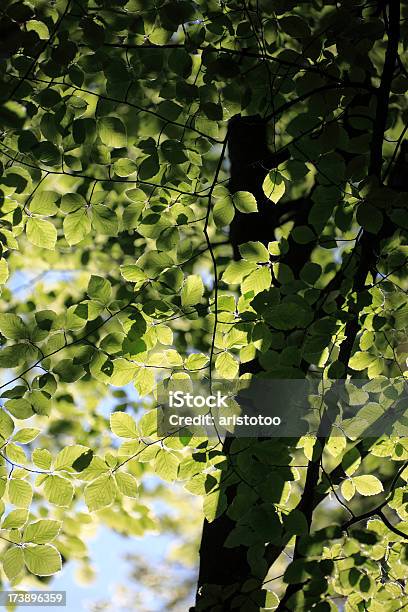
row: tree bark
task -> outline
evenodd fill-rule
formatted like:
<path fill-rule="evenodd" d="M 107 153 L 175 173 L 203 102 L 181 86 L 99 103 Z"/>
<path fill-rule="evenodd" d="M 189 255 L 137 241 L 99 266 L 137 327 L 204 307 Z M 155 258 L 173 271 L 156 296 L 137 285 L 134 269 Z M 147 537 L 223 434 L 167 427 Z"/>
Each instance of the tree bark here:
<path fill-rule="evenodd" d="M 276 223 L 276 214 L 262 190 L 262 183 L 269 170 L 285 159 L 284 155 L 277 161 L 267 146 L 267 125 L 259 116 L 243 117 L 237 116 L 230 120 L 228 148 L 231 168 L 229 188 L 232 194 L 238 191 L 249 191 L 255 196 L 258 206 L 258 213 L 243 214 L 237 211 L 230 228 L 230 239 L 235 260 L 240 258 L 239 245 L 252 240 L 258 240 L 265 244 L 274 239 L 274 230 Z M 234 548 L 225 548 L 223 544 L 236 523 L 224 513 L 211 523 L 204 519 L 200 551 L 200 563 L 196 603 L 199 609 L 208 594 L 205 585 L 219 585 L 224 588 L 244 582 L 250 574 L 250 568 L 247 559 L 247 548 L 241 546 Z M 229 507 L 237 493 L 235 484 L 225 490 Z M 227 437 L 224 443 L 223 450 L 227 457 L 234 437 Z M 246 369 L 255 372 L 259 367 L 256 362 L 251 362 Z"/>
<path fill-rule="evenodd" d="M 285 202 L 279 205 L 272 204 L 266 197 L 261 186 L 268 172 L 289 158 L 286 150 L 276 155 L 269 149 L 267 141 L 267 122 L 258 116 L 243 117 L 237 116 L 230 120 L 228 146 L 230 165 L 230 177 L 229 188 L 232 194 L 238 191 L 249 191 L 256 197 L 258 212 L 245 215 L 237 210 L 230 228 L 230 239 L 235 260 L 240 260 L 239 245 L 249 241 L 259 241 L 266 245 L 275 239 L 275 230 L 287 214 L 295 213 L 295 224 L 305 224 L 310 206 L 310 198 L 302 198 L 295 202 Z M 244 546 L 225 548 L 224 543 L 232 529 L 237 525 L 225 512 L 211 523 L 204 519 L 200 551 L 200 563 L 196 601 L 196 607 L 190 611 L 205 609 L 218 610 L 218 607 L 203 607 L 215 585 L 224 589 L 231 588 L 231 599 L 223 601 L 223 610 L 229 609 L 229 603 L 236 594 L 235 586 L 241 585 L 251 577 L 251 571 L 247 558 L 248 549 Z M 296 273 L 309 258 L 313 246 L 307 245 L 296 245 L 298 250 L 290 262 Z M 249 372 L 256 374 L 261 369 L 256 359 L 241 366 L 240 373 Z M 237 491 L 237 484 L 233 484 L 222 490 L 226 494 L 228 507 L 233 501 Z M 222 451 L 228 456 L 234 437 L 226 437 Z"/>

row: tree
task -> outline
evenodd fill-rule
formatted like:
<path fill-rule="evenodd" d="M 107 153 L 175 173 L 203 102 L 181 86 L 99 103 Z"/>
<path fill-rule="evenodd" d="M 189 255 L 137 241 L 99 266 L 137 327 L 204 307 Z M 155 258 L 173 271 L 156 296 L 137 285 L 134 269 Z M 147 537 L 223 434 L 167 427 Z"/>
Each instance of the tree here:
<path fill-rule="evenodd" d="M 386 420 L 405 405 L 407 290 L 407 71 L 402 53 L 407 42 L 407 5 L 399 1 L 254 2 L 58 0 L 54 3 L 6 0 L 1 11 L 1 171 L 0 279 L 4 286 L 0 322 L 3 407 L 0 414 L 3 565 L 6 577 L 14 586 L 27 573 L 42 577 L 57 573 L 63 560 L 84 553 L 77 522 L 97 520 L 130 535 L 143 533 L 154 525 L 144 488 L 137 499 L 138 484 L 151 469 L 169 483 L 180 479 L 191 493 L 203 496 L 205 516 L 195 610 L 336 610 L 398 610 L 406 606 L 408 448 L 403 418 Z M 321 421 L 315 436 L 208 439 L 198 435 L 157 435 L 157 407 L 150 401 L 158 380 L 234 379 L 319 380 L 330 387 L 321 397 Z M 339 428 L 336 392 L 343 387 L 360 430 Z M 21 297 L 15 278 L 38 270 L 27 298 Z M 111 401 L 110 431 L 98 405 Z M 47 280 L 58 271 L 57 284 Z"/>

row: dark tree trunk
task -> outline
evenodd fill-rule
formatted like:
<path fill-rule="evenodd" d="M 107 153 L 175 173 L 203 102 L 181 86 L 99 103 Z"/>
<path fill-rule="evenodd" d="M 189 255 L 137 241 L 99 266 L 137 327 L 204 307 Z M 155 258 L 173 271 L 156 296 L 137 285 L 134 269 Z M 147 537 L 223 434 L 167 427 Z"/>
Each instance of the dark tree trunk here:
<path fill-rule="evenodd" d="M 295 225 L 306 225 L 311 203 L 310 197 L 275 205 L 266 198 L 262 188 L 263 181 L 268 172 L 288 159 L 288 152 L 284 151 L 277 155 L 270 150 L 267 143 L 267 123 L 258 116 L 250 117 L 235 117 L 230 121 L 228 146 L 230 165 L 230 177 L 229 188 L 232 194 L 238 191 L 249 191 L 256 197 L 259 212 L 244 215 L 237 210 L 230 228 L 230 238 L 235 260 L 240 259 L 239 245 L 249 241 L 259 241 L 266 245 L 275 239 L 275 230 L 289 214 Z M 222 609 L 227 611 L 236 593 L 236 587 L 241 585 L 251 577 L 251 570 L 247 558 L 248 549 L 244 546 L 225 548 L 223 544 L 232 530 L 237 524 L 224 513 L 212 522 L 204 520 L 200 550 L 200 566 L 195 610 L 222 610 L 215 606 L 204 607 L 204 602 L 210 598 L 211 587 L 222 587 L 225 596 L 227 589 L 231 589 L 231 597 L 224 600 Z M 296 277 L 308 259 L 315 245 L 292 245 L 291 240 L 288 254 L 281 260 L 290 265 Z M 222 489 L 227 498 L 228 508 L 232 503 L 237 491 L 237 485 L 233 479 L 233 484 Z M 256 374 L 261 369 L 257 360 L 241 365 L 240 373 L 249 372 Z M 228 456 L 234 437 L 227 437 L 224 443 L 223 451 Z"/>
<path fill-rule="evenodd" d="M 239 191 L 249 191 L 255 196 L 258 206 L 258 213 L 244 214 L 237 211 L 230 228 L 230 239 L 235 259 L 240 259 L 239 245 L 251 240 L 257 240 L 266 244 L 274 238 L 274 228 L 276 224 L 276 213 L 262 191 L 262 183 L 269 169 L 277 165 L 267 145 L 266 123 L 258 116 L 250 117 L 235 117 L 230 121 L 228 148 L 231 167 L 229 188 L 232 193 Z M 204 585 L 220 585 L 224 588 L 234 584 L 242 584 L 250 574 L 250 568 L 247 561 L 247 549 L 243 546 L 232 548 L 224 548 L 224 542 L 236 523 L 224 513 L 211 523 L 204 519 L 200 552 L 200 564 L 196 605 L 206 597 Z M 236 494 L 236 484 L 225 490 L 229 507 Z M 234 438 L 229 437 L 225 440 L 223 449 L 227 456 Z M 248 368 L 255 372 L 259 367 L 252 361 Z"/>
<path fill-rule="evenodd" d="M 249 191 L 255 196 L 258 206 L 258 213 L 244 214 L 237 210 L 230 227 L 230 239 L 234 252 L 234 259 L 240 259 L 239 245 L 249 241 L 260 241 L 266 245 L 274 239 L 274 231 L 277 221 L 277 212 L 275 208 L 265 196 L 262 189 L 263 181 L 269 170 L 277 166 L 288 158 L 285 151 L 278 156 L 274 155 L 268 147 L 267 142 L 267 124 L 258 116 L 250 117 L 235 117 L 230 121 L 228 150 L 231 167 L 229 188 L 232 194 L 238 191 Z"/>
<path fill-rule="evenodd" d="M 229 188 L 232 194 L 238 191 L 249 191 L 256 197 L 259 212 L 244 215 L 237 210 L 230 228 L 230 239 L 235 260 L 240 259 L 239 245 L 249 241 L 259 241 L 266 245 L 275 239 L 274 232 L 284 211 L 281 207 L 276 207 L 266 198 L 262 188 L 263 181 L 269 170 L 277 166 L 288 158 L 286 150 L 278 155 L 273 154 L 267 143 L 267 124 L 259 116 L 243 117 L 236 116 L 230 121 L 229 131 L 228 150 L 231 167 Z M 230 586 L 232 599 L 236 592 L 234 586 L 242 585 L 252 574 L 247 558 L 248 549 L 244 546 L 225 548 L 223 544 L 236 523 L 224 513 L 212 523 L 204 520 L 200 550 L 200 564 L 196 602 L 197 610 L 214 608 L 203 608 L 204 601 L 207 600 L 212 586 L 217 585 L 225 590 Z M 240 372 L 250 372 L 255 373 L 260 370 L 259 363 L 255 360 L 242 366 Z M 224 490 L 229 508 L 236 494 L 237 485 L 233 484 Z M 227 456 L 234 438 L 230 437 L 225 439 L 223 450 Z M 223 605 L 223 609 L 229 609 L 228 598 Z M 304 209 L 304 200 L 300 204 L 300 210 Z"/>
<path fill-rule="evenodd" d="M 244 214 L 237 211 L 230 228 L 230 239 L 235 259 L 240 259 L 239 245 L 252 240 L 260 241 L 265 244 L 274 239 L 274 230 L 276 223 L 276 213 L 264 194 L 262 188 L 263 180 L 270 169 L 285 159 L 283 155 L 279 162 L 273 156 L 267 144 L 267 125 L 259 116 L 246 117 L 242 118 L 238 116 L 230 121 L 228 147 L 231 167 L 229 188 L 232 194 L 238 191 L 249 191 L 255 196 L 258 206 L 258 213 Z M 200 564 L 196 602 L 198 609 L 208 595 L 208 585 L 219 585 L 224 588 L 243 583 L 251 573 L 247 558 L 247 548 L 243 546 L 232 548 L 225 548 L 224 543 L 229 534 L 235 526 L 235 522 L 224 513 L 211 523 L 204 519 L 200 552 Z M 237 493 L 235 484 L 225 490 L 229 507 Z M 227 456 L 234 438 L 229 437 L 225 440 L 223 449 Z M 247 370 L 256 371 L 259 367 L 255 361 L 245 365 Z"/>

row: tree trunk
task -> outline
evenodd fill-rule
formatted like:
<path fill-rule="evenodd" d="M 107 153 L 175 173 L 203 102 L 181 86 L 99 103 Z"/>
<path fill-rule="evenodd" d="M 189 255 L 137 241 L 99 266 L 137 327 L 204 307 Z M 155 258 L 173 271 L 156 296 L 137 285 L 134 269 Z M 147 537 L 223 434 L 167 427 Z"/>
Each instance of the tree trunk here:
<path fill-rule="evenodd" d="M 259 212 L 244 215 L 237 210 L 230 228 L 230 239 L 235 260 L 240 259 L 239 245 L 249 241 L 259 241 L 266 245 L 275 239 L 275 229 L 281 222 L 281 218 L 292 211 L 296 211 L 295 223 L 304 223 L 309 212 L 310 200 L 302 198 L 296 202 L 286 202 L 282 205 L 274 206 L 265 196 L 262 186 L 265 177 L 270 170 L 288 159 L 288 153 L 284 151 L 277 155 L 270 150 L 267 143 L 267 123 L 258 116 L 242 117 L 237 116 L 230 121 L 228 147 L 231 167 L 229 188 L 232 194 L 238 191 L 249 191 L 256 197 Z M 217 610 L 222 608 L 211 605 L 211 592 L 216 593 L 221 587 L 225 595 L 228 589 L 232 595 L 223 601 L 222 610 L 230 609 L 230 604 L 242 584 L 251 577 L 251 570 L 247 558 L 248 548 L 242 545 L 234 548 L 227 548 L 223 546 L 229 534 L 237 523 L 224 513 L 211 523 L 204 519 L 200 551 L 200 565 L 195 610 Z M 296 262 L 290 262 L 298 271 L 309 258 L 312 247 L 302 245 L 296 255 Z M 257 360 L 241 365 L 240 373 L 250 372 L 255 374 L 261 369 Z M 223 489 L 230 507 L 236 494 L 238 484 L 234 483 Z M 222 451 L 228 456 L 234 437 L 226 437 Z"/>

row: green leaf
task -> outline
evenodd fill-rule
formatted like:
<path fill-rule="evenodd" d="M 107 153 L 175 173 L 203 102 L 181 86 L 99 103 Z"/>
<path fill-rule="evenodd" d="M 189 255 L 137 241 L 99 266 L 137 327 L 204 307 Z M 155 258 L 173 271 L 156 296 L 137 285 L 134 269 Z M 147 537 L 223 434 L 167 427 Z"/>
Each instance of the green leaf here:
<path fill-rule="evenodd" d="M 120 272 L 124 279 L 130 282 L 141 283 L 145 282 L 147 279 L 146 273 L 135 264 L 129 264 L 125 265 L 120 265 Z"/>
<path fill-rule="evenodd" d="M 285 583 L 290 584 L 299 584 L 307 581 L 310 577 L 307 565 L 307 561 L 304 559 L 296 559 L 289 564 L 286 569 L 284 575 L 284 579 Z"/>
<path fill-rule="evenodd" d="M 204 291 L 204 287 L 203 282 L 201 276 L 197 275 L 190 275 L 185 281 L 182 288 L 181 293 L 181 302 L 183 307 L 194 305 L 200 302 L 203 296 Z"/>
<path fill-rule="evenodd" d="M 85 501 L 88 507 L 89 511 L 95 511 L 110 505 L 113 503 L 116 493 L 116 485 L 113 476 L 109 474 L 104 474 L 99 477 L 87 485 L 84 492 Z"/>
<path fill-rule="evenodd" d="M 322 269 L 320 265 L 316 263 L 312 262 L 307 262 L 302 268 L 300 272 L 300 278 L 305 282 L 311 285 L 313 285 L 317 282 L 320 277 L 322 273 Z"/>
<path fill-rule="evenodd" d="M 306 21 L 297 15 L 291 15 L 283 17 L 279 20 L 279 24 L 281 28 L 293 38 L 306 38 L 310 36 L 310 30 L 308 25 Z"/>
<path fill-rule="evenodd" d="M 96 275 L 92 275 L 88 284 L 87 292 L 89 297 L 100 300 L 102 303 L 106 303 L 110 300 L 111 294 L 111 286 L 108 280 Z"/>
<path fill-rule="evenodd" d="M 235 378 L 238 374 L 239 367 L 238 363 L 232 355 L 225 351 L 218 355 L 215 362 L 215 366 L 218 374 L 221 378 L 230 379 Z"/>
<path fill-rule="evenodd" d="M 137 261 L 137 265 L 144 271 L 149 278 L 155 278 L 161 274 L 167 268 L 171 268 L 174 263 L 173 259 L 166 253 L 152 250 L 147 253 L 148 254 L 143 254 Z"/>
<path fill-rule="evenodd" d="M 180 463 L 178 457 L 169 451 L 161 449 L 157 454 L 154 463 L 154 470 L 159 476 L 165 480 L 170 482 L 176 480 Z"/>
<path fill-rule="evenodd" d="M 56 203 L 60 197 L 59 193 L 52 191 L 43 191 L 36 193 L 31 201 L 30 206 L 30 212 L 36 214 L 47 216 L 51 216 L 56 214 L 58 210 Z"/>
<path fill-rule="evenodd" d="M 132 202 L 137 203 L 144 203 L 148 202 L 148 199 L 145 192 L 142 189 L 138 188 L 134 188 L 126 190 L 126 197 L 130 199 Z"/>
<path fill-rule="evenodd" d="M 23 465 L 26 463 L 27 459 L 26 455 L 24 451 L 21 447 L 17 445 L 10 441 L 5 448 L 5 453 L 8 458 L 15 464 L 19 464 Z"/>
<path fill-rule="evenodd" d="M 161 344 L 167 345 L 167 346 L 172 344 L 173 342 L 173 333 L 171 328 L 165 325 L 161 325 L 156 327 L 157 337 Z"/>
<path fill-rule="evenodd" d="M 125 496 L 133 498 L 137 498 L 138 494 L 138 487 L 136 479 L 132 475 L 128 473 L 117 471 L 115 474 L 115 478 L 118 489 Z"/>
<path fill-rule="evenodd" d="M 72 246 L 82 241 L 91 231 L 91 223 L 86 210 L 81 210 L 69 214 L 64 218 L 63 225 L 63 229 L 65 237 L 69 245 Z"/>
<path fill-rule="evenodd" d="M 114 163 L 113 167 L 114 171 L 118 176 L 122 177 L 126 177 L 136 172 L 137 168 L 136 163 L 132 160 L 128 158 L 121 158 Z"/>
<path fill-rule="evenodd" d="M 242 293 L 252 292 L 256 295 L 261 292 L 270 288 L 272 280 L 271 272 L 268 267 L 264 266 L 256 270 L 246 277 L 241 286 Z"/>
<path fill-rule="evenodd" d="M 268 173 L 263 182 L 263 190 L 267 198 L 272 202 L 276 204 L 282 197 L 285 192 L 285 182 L 283 177 L 277 170 L 273 170 Z"/>
<path fill-rule="evenodd" d="M 278 607 L 279 603 L 279 599 L 275 592 L 270 591 L 266 591 L 265 603 L 264 604 L 263 610 L 274 610 Z"/>
<path fill-rule="evenodd" d="M 77 193 L 67 193 L 62 196 L 60 208 L 63 213 L 67 213 L 80 212 L 80 209 L 85 209 L 86 205 L 86 202 L 83 196 Z"/>
<path fill-rule="evenodd" d="M 36 147 L 36 156 L 41 162 L 47 166 L 51 166 L 56 165 L 60 163 L 60 153 L 57 147 L 53 143 L 45 141 L 41 141 Z"/>
<path fill-rule="evenodd" d="M 342 465 L 343 469 L 348 476 L 351 476 L 358 468 L 361 462 L 361 456 L 359 452 L 356 448 L 352 448 L 342 457 Z"/>
<path fill-rule="evenodd" d="M 361 371 L 370 366 L 378 357 L 365 351 L 363 352 L 356 352 L 350 359 L 349 364 L 352 369 L 359 371 Z"/>
<path fill-rule="evenodd" d="M 14 422 L 12 418 L 2 409 L 0 411 L 0 434 L 3 439 L 8 439 L 13 434 L 14 428 Z"/>
<path fill-rule="evenodd" d="M 0 368 L 13 368 L 20 364 L 22 360 L 26 357 L 27 353 L 26 345 L 23 342 L 18 344 L 10 345 L 2 348 L 0 352 Z"/>
<path fill-rule="evenodd" d="M 73 382 L 79 379 L 84 374 L 84 370 L 82 366 L 74 364 L 71 359 L 63 359 L 54 367 L 52 371 L 57 374 L 60 380 L 64 382 Z"/>
<path fill-rule="evenodd" d="M 230 262 L 223 273 L 222 279 L 225 283 L 230 284 L 237 284 L 241 282 L 245 276 L 247 276 L 256 269 L 256 264 L 243 260 Z"/>
<path fill-rule="evenodd" d="M 213 208 L 213 214 L 214 222 L 217 227 L 224 227 L 230 224 L 234 217 L 235 212 L 233 202 L 231 196 L 227 196 L 217 200 Z"/>
<path fill-rule="evenodd" d="M 293 228 L 291 234 L 295 242 L 299 244 L 307 244 L 316 240 L 316 236 L 312 229 L 307 226 L 303 225 L 299 226 Z"/>
<path fill-rule="evenodd" d="M 380 480 L 376 476 L 372 475 L 365 475 L 363 476 L 357 476 L 352 478 L 353 482 L 358 493 L 364 496 L 369 496 L 378 494 L 383 491 L 383 486 Z"/>
<path fill-rule="evenodd" d="M 367 202 L 363 202 L 358 208 L 356 217 L 359 224 L 367 231 L 374 234 L 378 233 L 381 228 L 383 224 L 383 214 L 379 209 Z"/>
<path fill-rule="evenodd" d="M 92 225 L 97 233 L 104 235 L 112 236 L 116 236 L 118 231 L 119 225 L 118 219 L 115 212 L 106 206 L 102 205 L 98 205 L 94 204 L 96 205 L 92 205 Z"/>
<path fill-rule="evenodd" d="M 139 167 L 138 177 L 142 180 L 148 180 L 152 178 L 159 173 L 160 169 L 159 158 L 156 151 L 153 154 L 146 157 L 142 162 Z"/>
<path fill-rule="evenodd" d="M 14 399 L 8 400 L 5 404 L 5 408 L 15 417 L 19 419 L 25 419 L 29 418 L 34 415 L 34 411 L 32 405 L 29 401 L 23 398 L 18 399 Z"/>
<path fill-rule="evenodd" d="M 126 413 L 120 412 L 114 412 L 110 418 L 110 426 L 113 433 L 119 437 L 126 438 L 137 439 L 139 435 L 136 423 L 132 417 Z"/>
<path fill-rule="evenodd" d="M 0 313 L 0 331 L 6 338 L 13 339 L 22 339 L 27 338 L 29 333 L 27 328 L 21 317 L 18 316 L 12 313 Z"/>
<path fill-rule="evenodd" d="M 118 358 L 113 361 L 113 371 L 111 375 L 110 384 L 114 386 L 121 387 L 126 385 L 132 382 L 140 368 L 138 365 L 126 359 Z"/>
<path fill-rule="evenodd" d="M 26 523 L 28 516 L 28 509 L 20 509 L 13 510 L 6 516 L 2 523 L 1 528 L 4 529 L 17 529 L 21 527 Z"/>
<path fill-rule="evenodd" d="M 91 360 L 90 365 L 90 371 L 93 377 L 97 380 L 105 384 L 109 384 L 113 371 L 113 363 L 111 359 L 101 352 L 95 352 Z"/>
<path fill-rule="evenodd" d="M 7 261 L 3 258 L 1 258 L 0 261 L 0 284 L 5 284 L 7 281 L 9 277 L 9 270 Z"/>
<path fill-rule="evenodd" d="M 14 442 L 18 442 L 24 444 L 31 442 L 41 433 L 41 430 L 37 428 L 24 428 L 17 431 L 13 437 Z"/>
<path fill-rule="evenodd" d="M 64 470 L 72 467 L 76 460 L 82 455 L 90 449 L 82 445 L 76 444 L 71 446 L 65 446 L 57 455 L 55 459 L 54 468 L 56 470 Z"/>
<path fill-rule="evenodd" d="M 63 507 L 67 507 L 71 504 L 74 493 L 74 489 L 70 481 L 67 479 L 57 475 L 48 475 L 45 481 L 44 490 L 45 496 L 50 503 Z"/>
<path fill-rule="evenodd" d="M 166 160 L 167 160 L 173 164 L 177 164 L 184 163 L 187 159 L 183 144 L 181 142 L 173 140 L 164 140 L 161 146 L 161 150 Z"/>
<path fill-rule="evenodd" d="M 49 470 L 52 462 L 52 457 L 50 452 L 46 449 L 40 449 L 36 448 L 32 454 L 32 459 L 35 465 L 41 469 L 45 470 Z"/>
<path fill-rule="evenodd" d="M 252 193 L 245 191 L 239 191 L 234 193 L 232 197 L 233 202 L 236 208 L 243 213 L 253 213 L 258 211 L 256 199 Z"/>
<path fill-rule="evenodd" d="M 203 504 L 203 511 L 206 518 L 209 523 L 213 522 L 217 518 L 223 514 L 227 507 L 227 499 L 225 494 L 221 492 L 215 491 L 205 496 Z"/>
<path fill-rule="evenodd" d="M 327 443 L 325 448 L 332 456 L 336 457 L 342 454 L 346 447 L 347 443 L 346 437 L 344 435 L 340 430 L 334 428 Z"/>
<path fill-rule="evenodd" d="M 14 478 L 8 481 L 8 491 L 9 499 L 12 504 L 16 506 L 23 507 L 28 507 L 31 503 L 33 493 L 31 485 L 27 481 L 19 479 Z"/>
<path fill-rule="evenodd" d="M 15 546 L 9 548 L 2 557 L 3 569 L 8 579 L 11 581 L 15 578 L 21 573 L 24 568 L 24 562 L 23 551 L 21 547 Z"/>
<path fill-rule="evenodd" d="M 57 549 L 52 545 L 48 544 L 40 545 L 33 545 L 29 544 L 23 549 L 24 560 L 28 570 L 32 573 L 39 576 L 45 576 L 52 575 L 61 570 L 62 565 L 61 556 Z"/>
<path fill-rule="evenodd" d="M 49 519 L 41 519 L 26 526 L 24 530 L 23 538 L 25 542 L 30 542 L 36 544 L 45 544 L 51 541 L 58 535 L 61 528 L 61 521 Z"/>
<path fill-rule="evenodd" d="M 141 367 L 138 371 L 136 375 L 134 383 L 135 387 L 139 394 L 143 397 L 148 395 L 153 390 L 155 383 L 155 377 L 153 369 Z"/>
<path fill-rule="evenodd" d="M 72 463 L 72 468 L 77 472 L 83 472 L 87 468 L 88 468 L 94 456 L 94 453 L 92 449 L 89 449 L 81 453 Z"/>
<path fill-rule="evenodd" d="M 203 368 L 207 364 L 209 360 L 208 356 L 202 353 L 193 353 L 188 356 L 185 362 L 185 367 L 190 370 L 198 370 Z"/>
<path fill-rule="evenodd" d="M 284 528 L 286 532 L 290 535 L 303 535 L 308 533 L 308 526 L 307 521 L 305 515 L 300 511 L 294 508 L 284 519 Z"/>
<path fill-rule="evenodd" d="M 34 245 L 46 249 L 53 250 L 55 246 L 57 238 L 57 231 L 54 225 L 49 221 L 37 218 L 30 217 L 27 222 L 26 227 L 27 239 Z"/>
<path fill-rule="evenodd" d="M 27 30 L 28 31 L 35 31 L 41 39 L 46 40 L 50 37 L 50 33 L 46 24 L 42 21 L 31 19 L 25 23 Z"/>
<path fill-rule="evenodd" d="M 248 242 L 243 244 L 239 245 L 239 250 L 241 255 L 244 260 L 259 263 L 269 262 L 269 253 L 266 247 L 260 242 Z"/>
<path fill-rule="evenodd" d="M 98 133 L 101 140 L 107 146 L 114 148 L 119 148 L 126 147 L 127 143 L 127 138 L 125 125 L 123 123 L 118 117 L 104 117 L 98 120 Z"/>
<path fill-rule="evenodd" d="M 123 227 L 127 229 L 133 229 L 138 227 L 140 221 L 141 214 L 144 208 L 144 203 L 139 201 L 127 204 L 122 216 Z M 142 191 L 137 189 L 138 190 L 129 190 L 132 191 Z M 143 191 L 143 197 L 146 197 Z"/>
<path fill-rule="evenodd" d="M 355 493 L 356 489 L 355 485 L 352 479 L 344 480 L 341 486 L 341 492 L 345 500 L 348 501 L 352 499 Z"/>

